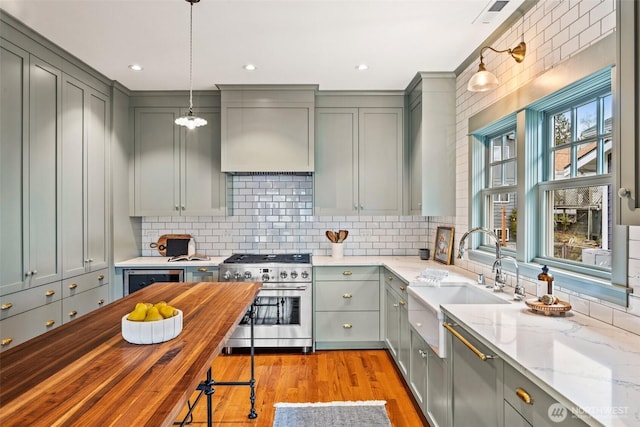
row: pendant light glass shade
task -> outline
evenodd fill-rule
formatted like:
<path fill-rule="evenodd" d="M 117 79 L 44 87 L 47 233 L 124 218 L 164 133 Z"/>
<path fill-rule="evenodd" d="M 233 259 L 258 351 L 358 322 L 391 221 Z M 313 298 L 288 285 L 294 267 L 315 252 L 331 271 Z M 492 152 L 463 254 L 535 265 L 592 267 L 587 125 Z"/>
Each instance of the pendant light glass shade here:
<path fill-rule="evenodd" d="M 175 124 L 180 126 L 184 126 L 191 130 L 207 124 L 205 119 L 198 117 L 193 114 L 192 89 L 192 60 L 193 30 L 192 32 L 193 24 L 193 5 L 201 0 L 186 0 L 190 5 L 190 14 L 189 37 L 189 82 L 190 86 L 189 93 L 189 110 L 187 114 L 176 119 Z"/>
<path fill-rule="evenodd" d="M 474 92 L 483 92 L 487 91 L 492 90 L 498 87 L 499 83 L 497 77 L 491 72 L 487 71 L 483 63 L 481 62 L 478 70 L 471 78 L 468 83 L 467 90 Z"/>

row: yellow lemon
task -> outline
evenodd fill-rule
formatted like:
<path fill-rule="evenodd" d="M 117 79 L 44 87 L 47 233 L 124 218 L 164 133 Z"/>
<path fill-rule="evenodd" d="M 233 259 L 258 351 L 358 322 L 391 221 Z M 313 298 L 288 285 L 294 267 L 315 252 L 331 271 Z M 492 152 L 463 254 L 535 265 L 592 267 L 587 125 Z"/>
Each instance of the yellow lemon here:
<path fill-rule="evenodd" d="M 159 311 L 164 318 L 169 318 L 174 316 L 177 314 L 177 310 L 173 307 L 165 304 L 164 306 L 160 307 Z"/>
<path fill-rule="evenodd" d="M 145 305 L 140 305 L 142 306 L 136 306 L 136 310 L 135 308 L 127 317 L 128 320 L 133 321 L 141 321 L 145 320 L 147 312 L 147 309 Z"/>
<path fill-rule="evenodd" d="M 152 306 L 152 307 L 148 309 L 144 321 L 154 321 L 163 320 L 163 316 L 159 313 L 158 308 Z"/>

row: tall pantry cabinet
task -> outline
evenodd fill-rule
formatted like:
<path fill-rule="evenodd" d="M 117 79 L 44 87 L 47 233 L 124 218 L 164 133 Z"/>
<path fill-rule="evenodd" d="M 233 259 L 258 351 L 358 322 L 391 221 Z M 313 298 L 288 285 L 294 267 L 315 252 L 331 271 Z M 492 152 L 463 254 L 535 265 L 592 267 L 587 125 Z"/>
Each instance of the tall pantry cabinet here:
<path fill-rule="evenodd" d="M 0 351 L 4 351 L 107 303 L 109 278 L 108 151 L 111 130 L 109 84 L 92 72 L 80 68 L 82 64 L 0 11 L 0 231 L 3 243 L 0 247 Z"/>

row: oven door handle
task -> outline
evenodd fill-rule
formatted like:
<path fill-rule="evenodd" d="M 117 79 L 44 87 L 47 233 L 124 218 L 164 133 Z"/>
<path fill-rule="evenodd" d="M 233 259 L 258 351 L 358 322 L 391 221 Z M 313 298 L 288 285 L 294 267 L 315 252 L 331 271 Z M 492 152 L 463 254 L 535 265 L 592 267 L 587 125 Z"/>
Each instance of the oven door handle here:
<path fill-rule="evenodd" d="M 276 284 L 278 285 L 272 284 L 268 285 L 264 282 L 261 290 L 276 290 L 281 291 L 279 290 L 285 291 L 289 290 L 298 291 L 302 291 L 306 290 L 308 286 L 306 285 L 288 285 Z"/>

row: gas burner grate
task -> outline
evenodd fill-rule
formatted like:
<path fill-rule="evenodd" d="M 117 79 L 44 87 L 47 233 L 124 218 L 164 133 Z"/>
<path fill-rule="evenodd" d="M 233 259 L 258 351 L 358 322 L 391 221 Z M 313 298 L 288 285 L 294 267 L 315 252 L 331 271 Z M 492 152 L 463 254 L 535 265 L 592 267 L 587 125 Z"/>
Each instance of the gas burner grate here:
<path fill-rule="evenodd" d="M 311 254 L 297 253 L 292 254 L 235 254 L 223 261 L 226 264 L 256 264 L 271 263 L 294 264 L 311 264 Z"/>

